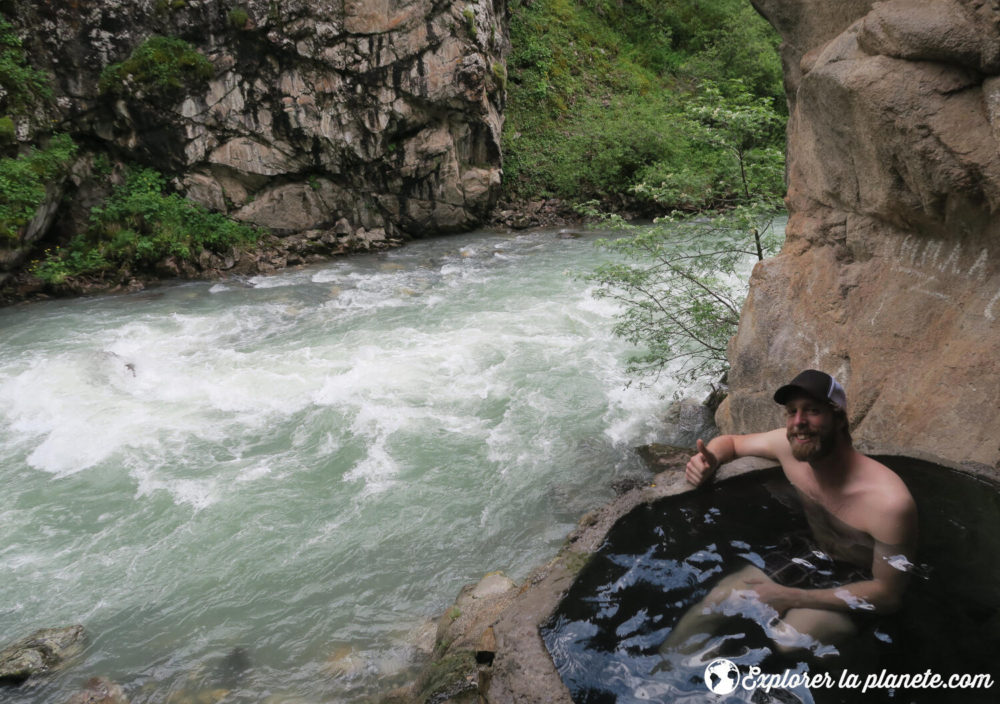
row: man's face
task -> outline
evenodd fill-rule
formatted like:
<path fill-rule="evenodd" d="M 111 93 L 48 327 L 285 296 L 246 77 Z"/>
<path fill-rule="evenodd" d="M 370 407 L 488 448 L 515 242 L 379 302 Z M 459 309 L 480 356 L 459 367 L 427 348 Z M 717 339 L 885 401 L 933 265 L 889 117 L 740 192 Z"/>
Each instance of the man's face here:
<path fill-rule="evenodd" d="M 838 433 L 832 407 L 828 404 L 804 395 L 792 398 L 785 405 L 787 435 L 793 455 L 798 461 L 811 461 L 820 459 L 830 454 L 836 447 Z"/>

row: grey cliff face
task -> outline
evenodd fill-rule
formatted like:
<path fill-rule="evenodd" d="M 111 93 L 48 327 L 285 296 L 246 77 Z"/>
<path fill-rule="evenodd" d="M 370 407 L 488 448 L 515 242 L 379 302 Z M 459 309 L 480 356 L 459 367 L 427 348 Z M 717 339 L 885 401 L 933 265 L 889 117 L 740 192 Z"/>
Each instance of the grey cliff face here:
<path fill-rule="evenodd" d="M 58 122 L 91 152 L 150 166 L 175 177 L 174 185 L 189 198 L 243 222 L 269 227 L 278 235 L 311 230 L 383 230 L 392 238 L 473 228 L 484 219 L 497 198 L 501 172 L 500 134 L 505 95 L 506 11 L 504 0 L 281 0 L 98 0 L 63 1 L 13 0 L 18 27 L 30 28 L 25 46 L 34 64 L 57 75 Z M 107 65 L 125 60 L 136 47 L 153 35 L 181 38 L 211 62 L 211 76 L 196 85 L 164 92 L 133 81 L 109 94 L 98 82 Z M 80 203 L 80 214 L 93 203 Z"/>
<path fill-rule="evenodd" d="M 780 422 L 770 393 L 804 367 L 824 368 L 845 382 L 855 436 L 866 449 L 898 450 L 1000 468 L 1000 385 L 995 352 L 1000 341 L 1000 97 L 1000 8 L 997 3 L 977 0 L 900 0 L 823 3 L 807 1 L 754 0 L 757 7 L 782 32 L 786 85 L 789 100 L 788 163 L 790 220 L 782 254 L 757 266 L 739 330 L 730 347 L 732 394 L 718 418 L 725 431 L 763 430 Z"/>

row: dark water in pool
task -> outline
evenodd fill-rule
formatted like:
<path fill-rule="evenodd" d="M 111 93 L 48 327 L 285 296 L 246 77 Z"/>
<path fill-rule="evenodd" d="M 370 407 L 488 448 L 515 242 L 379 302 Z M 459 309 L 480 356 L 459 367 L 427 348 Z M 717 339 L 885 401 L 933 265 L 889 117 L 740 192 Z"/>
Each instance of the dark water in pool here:
<path fill-rule="evenodd" d="M 672 657 L 668 671 L 658 650 L 681 615 L 705 596 L 719 578 L 777 548 L 787 534 L 808 534 L 808 527 L 790 486 L 777 469 L 641 507 L 619 521 L 541 632 L 563 680 L 578 704 L 649 701 L 672 702 L 814 702 L 818 704 L 1000 702 L 1000 497 L 996 487 L 963 474 L 915 460 L 882 457 L 903 478 L 916 498 L 919 512 L 920 543 L 916 570 L 899 612 L 867 622 L 834 659 L 773 653 L 761 626 L 752 619 L 735 616 L 713 643 L 721 647 L 709 656 Z M 829 674 L 835 684 L 847 673 L 857 675 L 862 685 L 869 675 L 919 673 L 991 675 L 994 686 L 987 689 L 876 688 L 863 693 L 860 687 L 737 690 L 728 696 L 710 693 L 704 682 L 705 665 L 716 656 L 729 658 L 745 676 L 752 665 L 769 675 L 788 671 Z"/>

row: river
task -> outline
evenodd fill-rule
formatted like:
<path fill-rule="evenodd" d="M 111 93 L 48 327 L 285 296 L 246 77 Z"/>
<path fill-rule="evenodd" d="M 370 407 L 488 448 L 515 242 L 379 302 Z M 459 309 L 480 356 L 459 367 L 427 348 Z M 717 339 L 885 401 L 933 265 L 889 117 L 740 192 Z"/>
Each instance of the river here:
<path fill-rule="evenodd" d="M 393 682 L 429 635 L 428 620 L 446 609 L 462 586 L 495 569 L 518 579 L 553 555 L 581 513 L 611 498 L 611 480 L 640 470 L 632 446 L 660 439 L 663 409 L 677 388 L 665 375 L 651 388 L 627 387 L 622 369 L 629 349 L 610 333 L 615 307 L 572 276 L 604 259 L 590 234 L 567 240 L 550 231 L 516 235 L 481 233 L 421 241 L 388 253 L 350 258 L 243 281 L 182 283 L 131 295 L 37 303 L 0 310 L 0 483 L 0 638 L 5 644 L 40 627 L 82 623 L 90 635 L 85 649 L 68 668 L 27 690 L 4 692 L 14 701 L 63 703 L 88 676 L 105 675 L 124 685 L 133 703 L 234 701 L 321 702 L 357 699 Z"/>

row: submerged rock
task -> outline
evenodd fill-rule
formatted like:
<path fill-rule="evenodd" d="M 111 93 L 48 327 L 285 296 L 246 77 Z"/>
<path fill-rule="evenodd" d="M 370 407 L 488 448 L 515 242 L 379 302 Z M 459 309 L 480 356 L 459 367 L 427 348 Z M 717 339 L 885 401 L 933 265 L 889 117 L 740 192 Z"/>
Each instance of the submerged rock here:
<path fill-rule="evenodd" d="M 94 677 L 87 681 L 83 690 L 74 695 L 68 700 L 67 704 L 128 704 L 128 699 L 122 686 L 104 677 Z"/>
<path fill-rule="evenodd" d="M 516 584 L 501 572 L 491 572 L 480 579 L 479 583 L 466 585 L 461 591 L 453 606 L 439 620 L 437 634 L 437 642 L 455 650 L 475 649 L 480 641 L 484 631 L 500 611 L 508 605 L 516 592 Z"/>
<path fill-rule="evenodd" d="M 224 688 L 231 689 L 238 686 L 252 666 L 252 660 L 247 649 L 242 647 L 234 647 L 219 664 L 217 668 L 218 681 Z"/>
<path fill-rule="evenodd" d="M 365 658 L 350 645 L 341 645 L 334 648 L 331 654 L 326 660 L 323 666 L 323 673 L 331 678 L 354 679 L 363 674 L 367 666 Z"/>
<path fill-rule="evenodd" d="M 84 628 L 80 624 L 59 628 L 41 629 L 3 649 L 0 653 L 0 683 L 19 684 L 32 676 L 45 673 L 65 660 L 80 645 L 84 635 Z"/>

